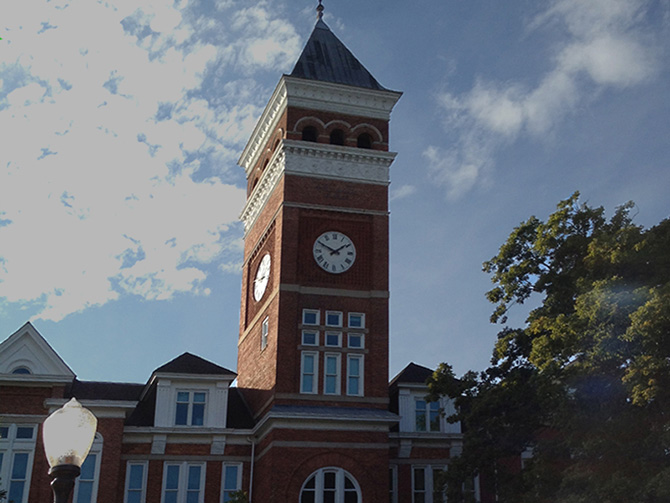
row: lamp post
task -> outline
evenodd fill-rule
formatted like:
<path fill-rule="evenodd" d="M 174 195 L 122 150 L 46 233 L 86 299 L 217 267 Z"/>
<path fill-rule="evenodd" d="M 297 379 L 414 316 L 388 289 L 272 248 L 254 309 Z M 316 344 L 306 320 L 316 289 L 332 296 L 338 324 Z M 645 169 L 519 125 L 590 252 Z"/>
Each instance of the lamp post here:
<path fill-rule="evenodd" d="M 45 452 L 50 467 L 49 474 L 52 479 L 51 485 L 54 495 L 54 503 L 67 503 L 76 479 L 80 474 L 80 469 L 92 445 L 95 435 L 97 423 L 96 417 L 87 409 L 82 407 L 76 399 L 72 398 L 69 402 L 49 416 L 43 423 L 43 440 Z"/>

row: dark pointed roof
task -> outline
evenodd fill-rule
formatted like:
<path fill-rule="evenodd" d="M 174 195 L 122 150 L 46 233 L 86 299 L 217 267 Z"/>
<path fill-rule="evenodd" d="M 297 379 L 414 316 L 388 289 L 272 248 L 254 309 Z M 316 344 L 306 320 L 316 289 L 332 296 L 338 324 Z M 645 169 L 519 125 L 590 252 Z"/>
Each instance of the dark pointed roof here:
<path fill-rule="evenodd" d="M 377 90 L 385 90 L 369 72 L 336 36 L 332 33 L 327 25 L 319 19 L 307 43 L 290 76 L 307 79 L 348 85 Z"/>
<path fill-rule="evenodd" d="M 156 369 L 153 373 L 197 374 L 220 375 L 226 375 L 235 376 L 236 374 L 229 370 L 204 359 L 195 355 L 186 352 L 171 361 Z"/>
<path fill-rule="evenodd" d="M 428 378 L 433 374 L 433 370 L 423 366 L 411 362 L 396 376 L 392 380 L 390 384 L 391 386 L 395 384 L 402 383 L 425 384 Z"/>

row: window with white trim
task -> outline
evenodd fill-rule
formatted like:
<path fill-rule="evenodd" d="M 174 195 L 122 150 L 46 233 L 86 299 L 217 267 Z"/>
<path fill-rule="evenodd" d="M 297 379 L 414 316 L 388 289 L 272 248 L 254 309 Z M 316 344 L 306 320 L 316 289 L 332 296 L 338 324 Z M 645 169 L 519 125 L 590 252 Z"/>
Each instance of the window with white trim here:
<path fill-rule="evenodd" d="M 363 379 L 364 359 L 363 355 L 355 355 L 349 354 L 347 357 L 347 395 L 352 396 L 363 396 Z"/>
<path fill-rule="evenodd" d="M 268 342 L 269 324 L 269 317 L 266 317 L 263 321 L 261 327 L 261 350 L 264 350 L 267 346 Z"/>
<path fill-rule="evenodd" d="M 36 425 L 20 424 L 2 424 L 0 428 L 0 489 L 7 491 L 6 501 L 16 503 L 24 503 L 28 502 L 28 496 L 34 456 L 36 436 Z"/>
<path fill-rule="evenodd" d="M 203 503 L 204 499 L 205 475 L 206 467 L 205 463 L 190 463 L 186 462 L 180 463 L 166 462 L 164 466 L 162 503 Z"/>
<path fill-rule="evenodd" d="M 125 494 L 124 503 L 145 503 L 146 499 L 146 482 L 147 478 L 148 462 L 132 462 L 128 461 L 126 471 Z"/>
<path fill-rule="evenodd" d="M 301 376 L 300 393 L 315 394 L 318 392 L 318 352 L 304 351 L 301 355 Z"/>
<path fill-rule="evenodd" d="M 241 489 L 242 479 L 242 463 L 236 463 L 232 464 L 224 462 L 222 470 L 222 503 L 226 503 L 232 499 L 233 494 Z"/>
<path fill-rule="evenodd" d="M 440 432 L 440 407 L 439 402 L 426 402 L 426 400 L 416 399 L 415 402 L 415 431 L 420 432 L 424 432 L 428 431 L 433 432 Z"/>
<path fill-rule="evenodd" d="M 97 497 L 103 441 L 100 433 L 96 433 L 95 438 L 90 451 L 80 469 L 80 476 L 76 479 L 74 490 L 73 503 L 96 503 Z"/>
<path fill-rule="evenodd" d="M 206 391 L 177 391 L 176 404 L 175 425 L 204 426 L 205 411 L 207 395 Z"/>
<path fill-rule="evenodd" d="M 441 479 L 446 468 L 443 466 L 433 466 L 429 465 L 425 466 L 412 466 L 412 503 L 446 503 L 446 491 L 441 484 Z"/>
<path fill-rule="evenodd" d="M 348 313 L 348 327 L 351 328 L 360 329 L 365 328 L 365 313 Z"/>
<path fill-rule="evenodd" d="M 324 356 L 324 394 L 335 395 L 340 394 L 340 384 L 341 380 L 340 376 L 341 354 L 337 353 L 326 353 Z"/>
<path fill-rule="evenodd" d="M 326 311 L 326 326 L 331 327 L 342 327 L 343 313 L 339 311 Z"/>
<path fill-rule="evenodd" d="M 300 495 L 300 503 L 359 503 L 362 501 L 360 488 L 353 476 L 344 470 L 334 467 L 319 469 L 309 477 L 303 485 Z"/>
<path fill-rule="evenodd" d="M 320 311 L 312 309 L 303 309 L 302 316 L 302 321 L 303 325 L 319 325 L 320 321 Z"/>
<path fill-rule="evenodd" d="M 397 475 L 397 466 L 393 465 L 389 467 L 389 503 L 398 503 Z"/>
<path fill-rule="evenodd" d="M 342 332 L 325 332 L 324 345 L 328 347 L 342 347 Z"/>
<path fill-rule="evenodd" d="M 319 332 L 316 330 L 302 330 L 302 336 L 301 341 L 302 345 L 313 346 L 318 346 L 319 342 Z"/>
<path fill-rule="evenodd" d="M 354 333 L 348 333 L 348 347 L 352 349 L 364 349 L 364 334 Z"/>

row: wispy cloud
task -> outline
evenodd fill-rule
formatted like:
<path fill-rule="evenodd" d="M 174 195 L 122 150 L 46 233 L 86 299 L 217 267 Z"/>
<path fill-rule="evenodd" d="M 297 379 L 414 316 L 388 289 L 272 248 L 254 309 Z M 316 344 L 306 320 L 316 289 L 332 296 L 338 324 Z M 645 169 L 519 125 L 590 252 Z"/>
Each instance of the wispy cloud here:
<path fill-rule="evenodd" d="M 551 50 L 553 65 L 532 87 L 519 82 L 494 82 L 480 77 L 470 91 L 462 94 L 442 93 L 438 98 L 439 105 L 446 113 L 450 134 L 457 133 L 455 144 L 449 149 L 432 146 L 425 151 L 431 173 L 435 180 L 444 187 L 448 198 L 456 199 L 487 179 L 499 149 L 523 136 L 532 137 L 544 137 L 581 103 L 606 88 L 616 90 L 641 84 L 654 76 L 660 60 L 653 33 L 642 28 L 639 22 L 647 13 L 649 3 L 643 0 L 555 0 L 551 6 L 533 19 L 528 26 L 530 32 L 545 30 L 558 26 L 563 29 L 565 36 Z"/>
<path fill-rule="evenodd" d="M 244 190 L 234 185 L 241 177 L 233 171 L 236 158 L 264 103 L 249 70 L 274 70 L 297 56 L 299 40 L 292 26 L 276 17 L 263 1 L 243 12 L 228 11 L 231 6 L 219 1 L 217 15 L 204 18 L 202 4 L 167 0 L 141 4 L 134 2 L 99 3 L 27 1 L 1 6 L 3 48 L 0 57 L 0 131 L 4 132 L 0 154 L 0 301 L 29 305 L 38 318 L 58 320 L 69 314 L 130 294 L 150 299 L 166 299 L 181 291 L 207 295 L 204 283 L 211 265 L 225 271 L 237 266 L 240 234 L 236 222 L 244 200 Z"/>

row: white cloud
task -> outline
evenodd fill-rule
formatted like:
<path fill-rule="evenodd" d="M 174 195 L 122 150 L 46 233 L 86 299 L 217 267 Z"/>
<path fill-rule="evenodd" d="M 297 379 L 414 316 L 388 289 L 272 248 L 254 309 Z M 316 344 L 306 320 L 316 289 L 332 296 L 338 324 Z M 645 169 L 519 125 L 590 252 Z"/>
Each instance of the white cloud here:
<path fill-rule="evenodd" d="M 233 41 L 238 58 L 225 57 L 232 47 L 202 35 L 198 18 L 184 9 L 198 8 L 197 3 L 176 5 L 170 0 L 145 4 L 121 0 L 113 5 L 93 2 L 70 3 L 27 1 L 0 6 L 0 16 L 5 23 L 0 65 L 0 129 L 5 133 L 0 157 L 0 300 L 30 306 L 43 319 L 58 320 L 69 314 L 131 294 L 150 299 L 167 299 L 179 292 L 207 295 L 210 291 L 202 285 L 211 269 L 239 270 L 239 226 L 235 225 L 246 194 L 227 178 L 260 110 L 256 83 L 238 75 L 240 69 L 248 69 L 246 48 L 255 47 L 253 65 L 269 69 L 295 56 L 298 38 L 290 25 L 257 8 L 252 19 L 261 20 L 258 31 L 250 30 L 250 20 L 237 29 L 224 11 L 209 24 Z M 214 69 L 223 88 L 206 89 L 202 85 Z M 207 93 L 220 95 L 219 101 L 208 101 Z"/>
<path fill-rule="evenodd" d="M 416 193 L 417 189 L 414 185 L 403 185 L 395 189 L 391 190 L 390 200 L 392 201 L 401 199 L 409 197 Z"/>
<path fill-rule="evenodd" d="M 460 133 L 452 150 L 430 147 L 425 153 L 435 180 L 446 188 L 448 197 L 456 198 L 480 184 L 488 167 L 495 165 L 495 155 L 500 147 L 516 140 L 519 136 L 546 137 L 578 104 L 592 97 L 605 87 L 623 88 L 640 84 L 654 76 L 659 59 L 652 37 L 640 27 L 639 22 L 648 4 L 643 0 L 556 0 L 546 11 L 535 17 L 529 25 L 530 31 L 541 30 L 558 25 L 563 27 L 567 36 L 553 47 L 553 66 L 533 87 L 513 82 L 491 82 L 480 78 L 469 92 L 459 95 L 444 93 L 437 98 L 439 103 L 447 113 L 447 124 L 452 135 L 454 130 Z"/>

